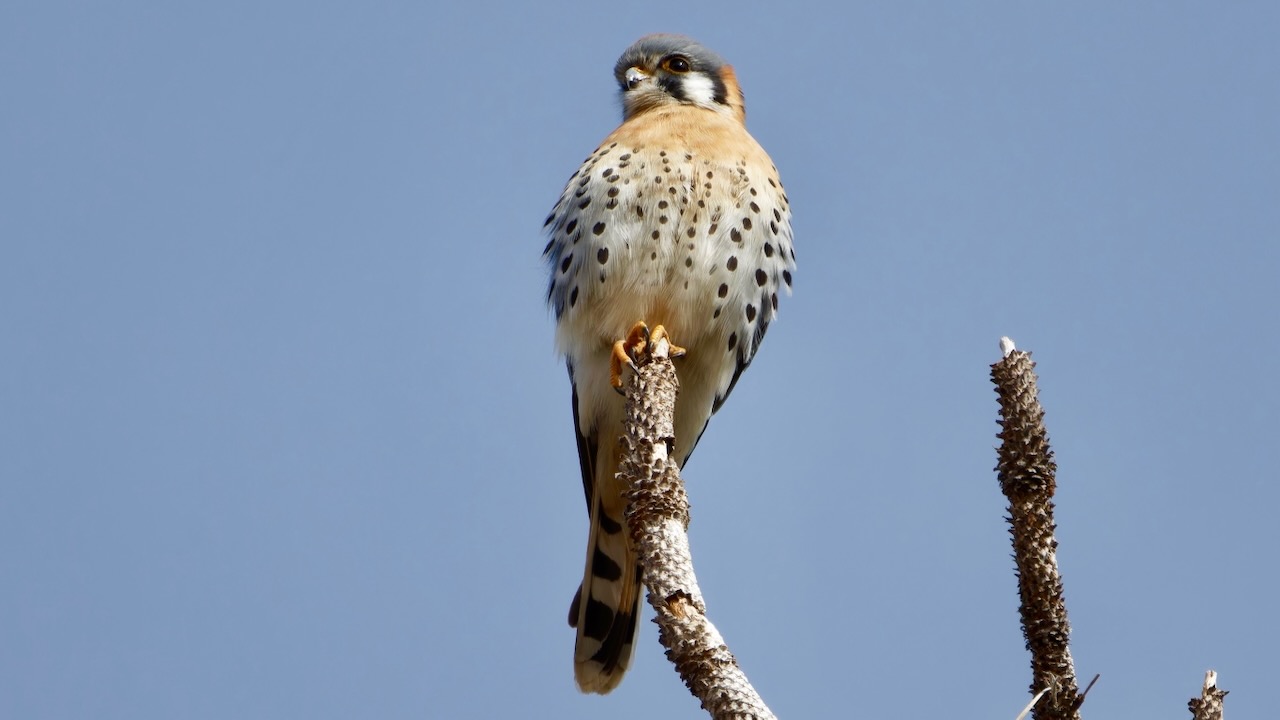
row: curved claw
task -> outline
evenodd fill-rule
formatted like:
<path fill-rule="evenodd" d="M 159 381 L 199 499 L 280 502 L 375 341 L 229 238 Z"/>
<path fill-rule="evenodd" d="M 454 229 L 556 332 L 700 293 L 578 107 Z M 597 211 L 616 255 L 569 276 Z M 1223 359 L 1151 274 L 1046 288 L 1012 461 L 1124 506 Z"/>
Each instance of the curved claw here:
<path fill-rule="evenodd" d="M 669 345 L 669 357 L 674 358 L 679 358 L 687 355 L 687 349 L 676 345 L 672 340 L 668 332 L 664 326 L 658 325 L 652 331 L 650 342 L 654 345 L 661 339 L 666 339 Z"/>
<path fill-rule="evenodd" d="M 618 340 L 613 346 L 610 358 L 610 384 L 619 394 L 623 394 L 621 373 L 624 364 L 629 365 L 634 372 L 639 370 L 627 350 L 627 346 L 625 340 Z"/>
<path fill-rule="evenodd" d="M 643 321 L 639 321 L 633 326 L 624 339 L 615 342 L 612 349 L 610 361 L 610 381 L 612 386 L 619 394 L 623 394 L 621 373 L 624 364 L 628 366 L 634 371 L 638 371 L 635 359 L 647 346 L 650 335 L 649 329 Z"/>
<path fill-rule="evenodd" d="M 627 365 L 634 371 L 638 371 L 637 360 L 643 354 L 651 351 L 659 340 L 666 339 L 669 345 L 669 358 L 679 358 L 687 355 L 687 350 L 673 343 L 665 327 L 661 325 L 655 326 L 651 332 L 646 323 L 640 321 L 633 326 L 624 339 L 616 341 L 612 348 L 610 359 L 610 381 L 613 388 L 620 394 L 624 394 L 622 387 L 622 366 Z"/>

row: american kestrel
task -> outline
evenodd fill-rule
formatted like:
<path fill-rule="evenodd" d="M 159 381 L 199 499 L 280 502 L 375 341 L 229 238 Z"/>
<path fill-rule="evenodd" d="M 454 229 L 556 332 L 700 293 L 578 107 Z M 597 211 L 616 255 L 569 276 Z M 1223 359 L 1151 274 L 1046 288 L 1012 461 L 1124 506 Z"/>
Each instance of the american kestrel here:
<path fill-rule="evenodd" d="M 743 97 L 732 68 L 713 52 L 686 37 L 662 34 L 643 37 L 624 52 L 613 70 L 621 89 L 623 120 L 572 176 L 544 225 L 550 239 L 543 253 L 550 267 L 548 301 L 557 315 L 557 347 L 565 355 L 573 390 L 573 415 L 590 524 L 584 579 L 570 607 L 569 624 L 577 629 L 574 663 L 576 682 L 583 692 L 607 693 L 619 683 L 634 653 L 642 574 L 625 528 L 623 486 L 617 477 L 625 400 L 617 393 L 623 339 L 648 328 L 661 329 L 686 352 L 676 363 L 680 392 L 675 411 L 676 458 L 683 466 L 707 425 L 751 361 L 777 311 L 779 291 L 789 292 L 795 263 L 788 200 L 771 159 L 746 130 Z"/>

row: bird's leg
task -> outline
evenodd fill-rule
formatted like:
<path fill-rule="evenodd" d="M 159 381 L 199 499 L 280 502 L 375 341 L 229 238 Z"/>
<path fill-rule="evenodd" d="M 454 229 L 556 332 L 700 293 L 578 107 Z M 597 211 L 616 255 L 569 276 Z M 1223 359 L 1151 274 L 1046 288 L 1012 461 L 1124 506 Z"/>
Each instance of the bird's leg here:
<path fill-rule="evenodd" d="M 669 357 L 674 358 L 683 357 L 687 352 L 685 348 L 674 345 L 664 325 L 658 325 L 651 331 L 644 322 L 640 321 L 635 324 L 625 338 L 614 343 L 611 355 L 610 370 L 610 381 L 615 390 L 622 394 L 622 368 L 624 364 L 628 365 L 633 371 L 637 370 L 636 362 L 642 353 L 651 351 L 659 340 L 666 339 L 669 345 Z"/>

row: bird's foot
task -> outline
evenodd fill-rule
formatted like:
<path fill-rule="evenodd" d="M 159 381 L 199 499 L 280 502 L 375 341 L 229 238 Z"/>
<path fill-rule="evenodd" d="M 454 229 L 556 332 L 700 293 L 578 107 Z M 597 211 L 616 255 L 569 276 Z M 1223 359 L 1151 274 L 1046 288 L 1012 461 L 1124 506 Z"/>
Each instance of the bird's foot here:
<path fill-rule="evenodd" d="M 665 339 L 669 346 L 668 356 L 672 358 L 679 358 L 684 356 L 687 352 L 686 348 L 678 346 L 673 342 L 668 332 L 664 326 L 658 325 L 653 330 L 650 336 L 648 349 L 650 350 L 655 347 L 659 341 Z"/>
<path fill-rule="evenodd" d="M 610 381 L 615 390 L 622 394 L 622 370 L 624 363 L 634 371 L 638 371 L 637 362 L 646 353 L 651 352 L 660 340 L 666 340 L 669 346 L 669 358 L 679 358 L 686 354 L 686 349 L 673 343 L 664 325 L 658 325 L 651 331 L 645 322 L 641 321 L 635 324 L 625 338 L 614 343 L 611 355 L 610 372 Z"/>

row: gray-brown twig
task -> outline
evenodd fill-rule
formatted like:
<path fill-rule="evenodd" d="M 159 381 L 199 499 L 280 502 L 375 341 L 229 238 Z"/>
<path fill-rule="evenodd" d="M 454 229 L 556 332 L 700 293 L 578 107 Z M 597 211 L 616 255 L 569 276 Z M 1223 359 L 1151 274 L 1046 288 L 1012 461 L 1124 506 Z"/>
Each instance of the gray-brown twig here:
<path fill-rule="evenodd" d="M 678 385 L 675 369 L 669 357 L 669 343 L 662 338 L 638 362 L 638 370 L 627 385 L 624 453 L 619 472 L 629 486 L 627 521 L 644 573 L 649 602 L 656 612 L 660 640 L 683 681 L 712 717 L 721 720 L 771 719 L 775 717 L 748 681 L 715 627 L 707 620 L 705 604 L 696 581 L 688 544 L 689 504 L 674 456 L 674 411 Z"/>

